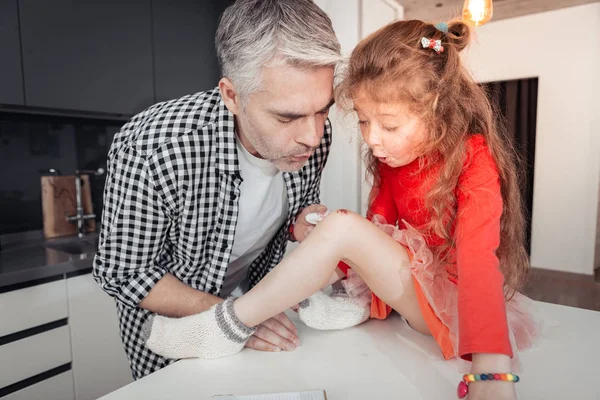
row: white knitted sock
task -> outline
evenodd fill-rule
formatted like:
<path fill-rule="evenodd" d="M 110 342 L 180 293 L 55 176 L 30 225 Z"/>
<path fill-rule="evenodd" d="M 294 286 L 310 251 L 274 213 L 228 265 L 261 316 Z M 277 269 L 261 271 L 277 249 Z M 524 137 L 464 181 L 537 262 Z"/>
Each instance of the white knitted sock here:
<path fill-rule="evenodd" d="M 230 298 L 204 312 L 186 317 L 180 318 L 171 318 L 158 315 L 151 316 L 145 323 L 142 329 L 142 334 L 146 339 L 146 346 L 152 351 L 157 354 L 170 359 L 193 358 L 209 359 L 223 357 L 235 354 L 242 350 L 246 342 L 255 330 L 244 325 L 236 316 L 233 309 L 234 298 Z"/>
<path fill-rule="evenodd" d="M 329 295 L 319 291 L 299 304 L 298 314 L 300 319 L 308 326 L 316 329 L 327 330 L 343 329 L 357 325 L 367 320 L 370 314 L 370 309 L 366 306 L 362 306 L 351 298 L 344 292 L 337 291 Z"/>

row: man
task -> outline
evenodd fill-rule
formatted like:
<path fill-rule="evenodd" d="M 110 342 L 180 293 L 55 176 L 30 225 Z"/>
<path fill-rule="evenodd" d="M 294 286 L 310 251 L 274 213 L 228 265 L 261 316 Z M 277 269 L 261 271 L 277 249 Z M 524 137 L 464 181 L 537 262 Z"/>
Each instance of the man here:
<path fill-rule="evenodd" d="M 241 294 L 258 282 L 283 258 L 288 240 L 303 240 L 311 228 L 304 218 L 310 212 L 323 211 L 319 198 L 320 181 L 331 143 L 331 127 L 327 117 L 333 98 L 333 71 L 340 58 L 340 47 L 328 17 L 310 0 L 238 0 L 223 13 L 216 35 L 216 46 L 223 77 L 215 89 L 155 105 L 133 118 L 116 135 L 108 156 L 108 172 L 99 249 L 94 261 L 94 276 L 105 291 L 115 298 L 120 321 L 121 335 L 134 377 L 138 379 L 173 362 L 157 355 L 145 347 L 141 327 L 151 314 L 179 317 L 200 313 L 228 296 Z M 282 314 L 260 325 L 246 346 L 261 350 L 293 350 L 299 343 L 294 325 Z"/>

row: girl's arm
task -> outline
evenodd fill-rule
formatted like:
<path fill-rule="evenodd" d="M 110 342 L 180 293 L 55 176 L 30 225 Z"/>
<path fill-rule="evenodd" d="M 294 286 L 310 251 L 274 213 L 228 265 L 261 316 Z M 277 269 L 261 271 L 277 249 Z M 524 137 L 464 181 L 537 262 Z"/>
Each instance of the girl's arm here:
<path fill-rule="evenodd" d="M 455 232 L 456 246 L 456 258 L 458 277 L 459 355 L 468 360 L 474 354 L 501 355 L 490 358 L 495 361 L 509 359 L 513 355 L 509 339 L 504 292 L 504 281 L 496 251 L 500 243 L 500 219 L 502 212 L 502 200 L 499 175 L 494 161 L 482 138 L 471 139 L 468 147 L 469 155 L 465 169 L 460 177 L 457 198 L 458 207 Z M 498 370 L 485 372 L 509 373 L 510 363 L 505 366 L 498 364 L 497 368 L 504 367 L 505 371 Z M 473 369 L 481 365 L 486 366 L 478 357 L 474 357 Z M 484 360 L 491 362 L 489 357 L 485 355 Z"/>

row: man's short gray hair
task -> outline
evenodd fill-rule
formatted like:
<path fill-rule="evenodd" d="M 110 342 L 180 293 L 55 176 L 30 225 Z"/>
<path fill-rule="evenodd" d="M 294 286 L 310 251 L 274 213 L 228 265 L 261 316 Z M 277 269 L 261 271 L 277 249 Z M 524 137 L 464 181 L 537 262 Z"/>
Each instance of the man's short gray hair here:
<path fill-rule="evenodd" d="M 217 54 L 222 76 L 231 79 L 242 99 L 261 86 L 261 68 L 269 62 L 279 60 L 284 64 L 302 68 L 335 67 L 341 58 L 340 46 L 329 18 L 312 0 L 237 0 L 234 4 L 227 8 L 221 17 L 215 40 Z"/>

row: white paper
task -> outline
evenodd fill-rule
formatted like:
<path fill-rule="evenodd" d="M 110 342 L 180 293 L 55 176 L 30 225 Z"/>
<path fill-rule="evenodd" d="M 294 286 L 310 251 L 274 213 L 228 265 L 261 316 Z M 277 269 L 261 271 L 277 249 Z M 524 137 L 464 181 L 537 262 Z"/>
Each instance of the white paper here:
<path fill-rule="evenodd" d="M 233 395 L 217 395 L 213 396 L 213 399 L 222 400 L 326 400 L 325 391 L 321 390 L 317 390 L 315 391 L 297 392 L 281 393 L 246 395 L 239 396 Z"/>

